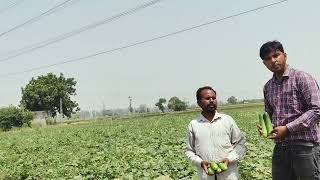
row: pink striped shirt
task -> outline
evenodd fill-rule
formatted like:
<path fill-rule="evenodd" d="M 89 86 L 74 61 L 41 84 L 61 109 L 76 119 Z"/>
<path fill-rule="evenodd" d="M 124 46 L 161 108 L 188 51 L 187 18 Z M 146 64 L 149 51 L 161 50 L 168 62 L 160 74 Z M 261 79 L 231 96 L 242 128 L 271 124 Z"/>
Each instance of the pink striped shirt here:
<path fill-rule="evenodd" d="M 282 126 L 286 125 L 289 131 L 284 141 L 302 140 L 312 142 L 320 142 L 320 135 L 318 125 L 320 118 L 320 94 L 319 87 L 315 79 L 310 75 L 304 72 L 288 67 L 286 71 L 284 72 L 282 80 L 278 80 L 275 75 L 264 85 L 265 110 L 272 116 L 272 123 L 276 126 Z"/>

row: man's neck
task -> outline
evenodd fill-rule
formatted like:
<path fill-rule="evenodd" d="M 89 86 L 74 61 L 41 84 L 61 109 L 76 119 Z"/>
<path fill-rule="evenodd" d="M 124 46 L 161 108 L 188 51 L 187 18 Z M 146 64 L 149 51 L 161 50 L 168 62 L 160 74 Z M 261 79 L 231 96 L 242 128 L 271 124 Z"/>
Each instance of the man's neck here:
<path fill-rule="evenodd" d="M 275 73 L 276 79 L 278 80 L 282 80 L 283 76 L 283 73 L 285 72 L 277 72 L 279 73 Z"/>
<path fill-rule="evenodd" d="M 202 111 L 202 113 L 201 113 L 205 118 L 211 122 L 212 122 L 215 115 L 216 111 L 212 112 L 206 112 Z"/>
<path fill-rule="evenodd" d="M 283 75 L 286 71 L 288 69 L 288 65 L 285 65 L 285 67 L 283 71 L 274 73 L 276 77 L 277 80 L 282 80 L 283 79 Z"/>

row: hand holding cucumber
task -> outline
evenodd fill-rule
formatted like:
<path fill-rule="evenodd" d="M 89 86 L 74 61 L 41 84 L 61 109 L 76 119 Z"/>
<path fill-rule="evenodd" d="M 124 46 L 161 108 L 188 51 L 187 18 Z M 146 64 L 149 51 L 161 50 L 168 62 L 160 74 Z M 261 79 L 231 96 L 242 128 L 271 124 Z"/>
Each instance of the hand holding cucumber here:
<path fill-rule="evenodd" d="M 209 163 L 207 162 L 209 161 L 203 161 L 202 160 L 201 165 L 205 171 L 209 176 L 211 176 L 215 174 L 218 174 L 224 171 L 228 170 L 229 159 L 225 158 L 222 161 L 217 163 L 213 161 Z"/>
<path fill-rule="evenodd" d="M 275 127 L 271 132 L 269 138 L 272 139 L 284 139 L 288 132 L 288 130 L 286 126 L 277 126 L 279 127 Z"/>
<path fill-rule="evenodd" d="M 210 163 L 208 161 L 204 160 L 201 162 L 201 166 L 208 175 L 208 169 L 210 165 Z"/>
<path fill-rule="evenodd" d="M 273 137 L 275 136 L 272 134 L 276 133 L 273 131 L 273 123 L 272 125 L 271 120 L 267 112 L 262 113 L 264 114 L 259 114 L 258 116 L 259 120 L 259 124 L 257 124 L 258 130 L 261 136 L 263 136 L 265 138 L 270 137 L 268 138 Z"/>

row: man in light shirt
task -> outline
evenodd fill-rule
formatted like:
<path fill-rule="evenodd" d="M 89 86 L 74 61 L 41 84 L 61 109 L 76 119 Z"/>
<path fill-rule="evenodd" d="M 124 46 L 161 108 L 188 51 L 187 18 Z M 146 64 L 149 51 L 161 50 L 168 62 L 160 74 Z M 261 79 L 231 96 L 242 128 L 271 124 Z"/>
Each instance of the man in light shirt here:
<path fill-rule="evenodd" d="M 237 126 L 232 117 L 217 112 L 217 105 L 216 92 L 209 86 L 198 88 L 196 95 L 198 104 L 202 109 L 200 116 L 189 123 L 188 130 L 188 136 L 187 145 L 185 153 L 186 157 L 197 167 L 199 179 L 218 180 L 236 180 L 240 179 L 238 171 L 237 161 L 244 156 L 246 151 L 245 146 L 245 138 Z M 211 161 L 218 162 L 222 162 L 228 165 L 228 169 L 227 170 L 212 176 L 208 175 L 208 168 Z"/>

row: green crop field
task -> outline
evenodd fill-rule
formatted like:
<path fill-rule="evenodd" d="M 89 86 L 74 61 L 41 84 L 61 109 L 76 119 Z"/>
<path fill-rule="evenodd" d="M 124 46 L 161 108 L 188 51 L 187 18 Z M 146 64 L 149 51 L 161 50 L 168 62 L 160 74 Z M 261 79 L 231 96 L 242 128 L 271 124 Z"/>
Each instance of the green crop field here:
<path fill-rule="evenodd" d="M 199 112 L 190 112 L 186 113 L 170 114 L 150 117 L 138 117 L 126 119 L 97 121 L 92 122 L 67 124 L 30 129 L 26 128 L 20 130 L 0 133 L 0 179 L 116 179 L 152 179 L 162 176 L 169 176 L 173 179 L 197 179 L 195 167 L 186 160 L 184 153 L 187 126 L 190 120 L 197 116 Z M 256 127 L 258 113 L 264 111 L 261 106 L 255 107 L 240 107 L 229 109 L 224 109 L 220 111 L 230 115 L 234 118 L 242 131 L 247 135 L 247 154 L 240 164 L 241 179 L 250 180 L 271 179 L 271 157 L 273 142 L 259 137 Z"/>

